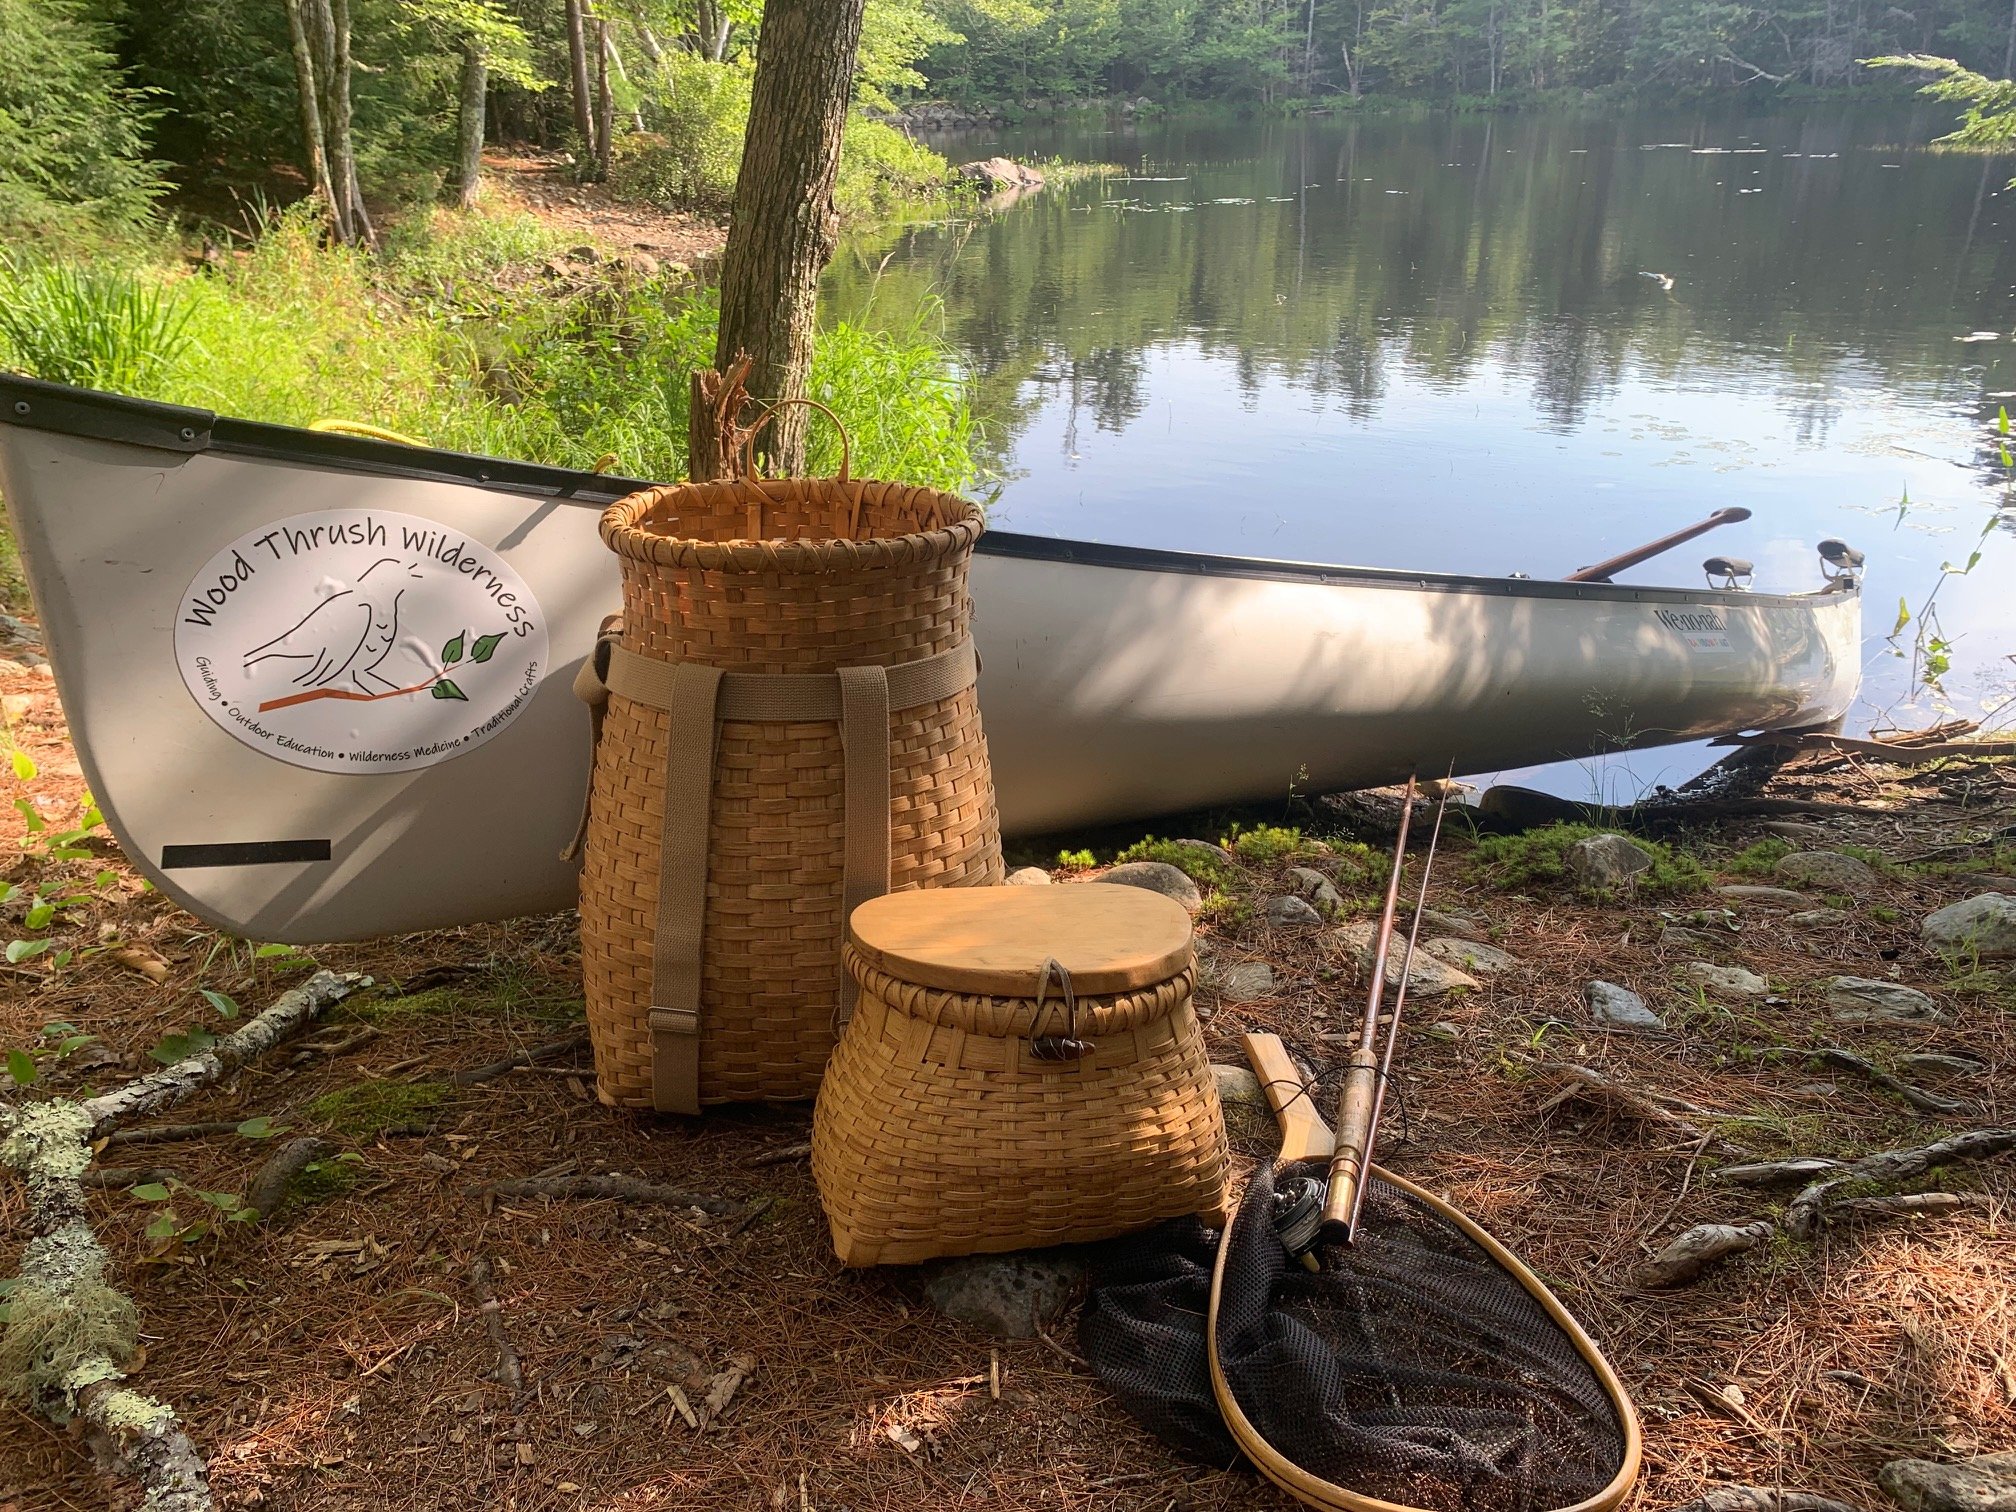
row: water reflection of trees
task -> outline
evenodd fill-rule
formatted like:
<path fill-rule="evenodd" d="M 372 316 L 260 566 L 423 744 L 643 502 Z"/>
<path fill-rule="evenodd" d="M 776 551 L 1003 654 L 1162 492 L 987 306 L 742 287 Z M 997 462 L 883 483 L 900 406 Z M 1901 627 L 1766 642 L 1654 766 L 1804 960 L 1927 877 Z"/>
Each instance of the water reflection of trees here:
<path fill-rule="evenodd" d="M 1147 351 L 1174 341 L 1217 356 L 1247 397 L 1278 379 L 1370 420 L 1396 377 L 1454 390 L 1490 364 L 1526 379 L 1545 424 L 1569 430 L 1632 369 L 1658 380 L 1703 383 L 1738 366 L 1745 387 L 1772 386 L 1803 442 L 1823 443 L 1834 417 L 1832 386 L 1855 377 L 1952 396 L 1974 349 L 1948 346 L 1972 322 L 2010 323 L 2003 294 L 2016 276 L 2012 239 L 1973 159 L 1869 150 L 1910 128 L 1822 111 L 1797 120 L 1746 122 L 1717 114 L 1677 124 L 1532 117 L 1347 120 L 1220 127 L 1160 125 L 1060 145 L 1073 154 L 1179 166 L 1185 182 L 1080 184 L 969 225 L 891 231 L 856 244 L 830 275 L 828 308 L 838 312 L 944 296 L 947 338 L 964 354 L 1004 450 L 1037 404 L 1063 397 L 1072 416 L 1117 431 L 1142 413 Z M 1652 141 L 1747 150 L 1701 153 Z M 1671 273 L 1670 292 L 1640 271 Z"/>

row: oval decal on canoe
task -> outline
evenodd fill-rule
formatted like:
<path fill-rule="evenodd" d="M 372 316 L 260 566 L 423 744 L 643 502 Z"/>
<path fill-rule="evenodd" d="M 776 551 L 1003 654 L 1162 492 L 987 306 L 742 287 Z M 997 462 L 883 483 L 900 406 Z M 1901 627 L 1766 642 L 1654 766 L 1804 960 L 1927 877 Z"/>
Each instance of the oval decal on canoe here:
<path fill-rule="evenodd" d="M 300 514 L 248 533 L 217 552 L 192 581 L 178 609 L 173 643 L 184 683 L 215 724 L 248 746 L 296 766 L 333 773 L 393 772 L 428 766 L 467 752 L 493 736 L 527 707 L 549 663 L 545 617 L 527 585 L 493 550 L 431 520 L 378 510 L 342 509 Z"/>

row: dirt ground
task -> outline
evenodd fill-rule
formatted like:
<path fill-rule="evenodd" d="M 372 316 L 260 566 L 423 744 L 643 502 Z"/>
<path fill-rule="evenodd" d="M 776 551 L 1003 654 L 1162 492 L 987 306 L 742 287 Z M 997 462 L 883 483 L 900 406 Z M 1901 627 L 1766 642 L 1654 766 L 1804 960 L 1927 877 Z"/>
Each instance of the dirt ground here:
<path fill-rule="evenodd" d="M 485 194 L 500 202 L 525 208 L 557 228 L 574 230 L 585 243 L 617 252 L 642 252 L 663 263 L 682 263 L 693 269 L 718 256 L 725 241 L 725 225 L 704 216 L 662 210 L 614 198 L 604 186 L 574 182 L 567 155 L 522 148 L 510 151 L 485 152 Z"/>
<path fill-rule="evenodd" d="M 728 1109 L 689 1122 L 614 1114 L 595 1103 L 585 1048 L 466 1087 L 452 1073 L 569 1038 L 582 1014 L 574 921 L 565 915 L 312 951 L 321 966 L 372 972 L 385 989 L 339 1006 L 315 1031 L 149 1124 L 269 1119 L 272 1134 L 321 1134 L 332 1149 L 274 1220 L 181 1239 L 146 1236 L 163 1207 L 115 1189 L 94 1192 L 91 1215 L 143 1317 L 136 1385 L 173 1403 L 209 1459 L 222 1506 L 269 1509 L 941 1509 L 1232 1509 L 1290 1505 L 1247 1473 L 1189 1467 L 1126 1420 L 1077 1356 L 1074 1316 L 1032 1342 L 1000 1342 L 932 1311 L 913 1271 L 845 1272 L 830 1252 L 805 1158 L 806 1107 Z M 1650 1294 L 1632 1283 L 1649 1252 L 1690 1224 L 1773 1213 L 1784 1197 L 1720 1185 L 1699 1142 L 1588 1102 L 1549 1106 L 1566 1062 L 1709 1109 L 1704 1128 L 1763 1156 L 1853 1154 L 2016 1121 L 2010 978 L 1939 959 L 1919 944 L 1921 916 L 1983 886 L 1949 868 L 2009 864 L 1993 837 L 2014 819 L 2008 768 L 1915 771 L 1803 757 L 1799 776 L 1772 789 L 1857 807 L 1801 821 L 1901 862 L 1831 923 L 1802 930 L 1744 904 L 1720 954 L 1770 978 L 1773 996 L 1730 1008 L 1676 989 L 1659 917 L 1725 905 L 1713 892 L 1601 904 L 1552 886 L 1505 889 L 1457 837 L 1432 902 L 1477 911 L 1519 963 L 1468 995 L 1421 1005 L 1405 1053 L 1405 1129 L 1396 1123 L 1384 1158 L 1486 1224 L 1549 1279 L 1614 1360 L 1643 1414 L 1648 1458 L 1631 1507 L 1669 1509 L 1723 1483 L 1795 1487 L 1878 1508 L 1875 1472 L 1888 1458 L 1982 1453 L 2016 1439 L 2016 1331 L 2006 1161 L 1951 1167 L 1924 1184 L 1982 1193 L 1987 1205 L 1920 1221 L 1829 1225 L 1811 1245 L 1781 1241 L 1720 1265 L 1692 1287 Z M 22 889 L 0 912 L 0 939 L 51 939 L 53 948 L 0 968 L 0 1049 L 45 1045 L 51 1022 L 94 1036 L 13 1096 L 104 1089 L 152 1067 L 146 1052 L 189 1025 L 228 1028 L 199 988 L 256 1012 L 308 967 L 221 936 L 142 886 L 102 828 L 50 861 L 11 799 L 59 829 L 74 822 L 83 787 L 46 671 L 0 671 L 8 731 L 37 769 L 0 810 L 0 875 Z M 1240 1030 L 1273 1029 L 1319 1069 L 1341 1065 L 1352 975 L 1319 929 L 1271 929 L 1229 905 L 1203 926 L 1213 974 L 1246 957 L 1273 964 L 1275 994 L 1239 1006 L 1205 993 L 1214 1059 L 1236 1063 Z M 0 1409 L 0 1510 L 128 1507 L 128 1489 L 95 1471 L 78 1441 L 12 1405 Z M 274 1141 L 231 1133 L 109 1147 L 100 1164 L 154 1168 L 185 1223 L 205 1209 L 193 1191 L 244 1193 Z M 1843 1044 L 1887 1066 L 1906 1051 L 1958 1051 L 1988 1068 L 1942 1087 L 1971 1106 L 1949 1117 L 1920 1114 L 1858 1075 L 1750 1050 Z M 483 1198 L 474 1189 L 504 1177 L 624 1172 L 731 1200 L 726 1215 L 601 1201 Z M 1836 1026 L 1808 984 L 1839 971 L 1923 987 L 1945 1013 L 1940 1023 Z M 1637 987 L 1668 1022 L 1663 1034 L 1593 1032 L 1579 986 L 1597 976 Z M 755 1367 L 719 1421 L 698 1432 L 679 1415 L 668 1388 L 698 1393 L 737 1355 Z M 507 1390 L 469 1275 L 487 1257 L 525 1390 Z M 1685 842 L 1726 883 L 1728 859 L 1765 832 L 1751 820 Z M 26 1208 L 11 1178 L 0 1195 L 0 1274 L 12 1273 Z M 70 903 L 40 932 L 24 926 L 28 897 L 59 877 Z M 1232 897 L 1276 894 L 1283 863 L 1244 867 Z M 1242 1166 L 1268 1152 L 1264 1129 L 1239 1131 Z M 1312 860 L 1367 890 L 1343 850 Z"/>

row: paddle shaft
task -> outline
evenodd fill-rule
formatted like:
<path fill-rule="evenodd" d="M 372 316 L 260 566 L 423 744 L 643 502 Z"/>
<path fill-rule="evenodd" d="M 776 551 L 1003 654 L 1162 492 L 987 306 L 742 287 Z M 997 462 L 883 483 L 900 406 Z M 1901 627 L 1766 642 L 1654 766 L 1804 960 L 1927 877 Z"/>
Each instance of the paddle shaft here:
<path fill-rule="evenodd" d="M 1376 1034 L 1384 990 L 1384 977 L 1396 914 L 1416 787 L 1416 778 L 1411 774 L 1403 794 L 1403 806 L 1392 865 L 1375 941 L 1366 1004 L 1357 1047 L 1346 1071 L 1340 1096 L 1336 1146 L 1331 1159 L 1321 1234 L 1329 1242 L 1348 1242 L 1352 1214 L 1356 1211 L 1369 1151 L 1370 1117 L 1377 1090 Z"/>
<path fill-rule="evenodd" d="M 1751 517 L 1751 511 L 1741 507 L 1732 507 L 1719 510 L 1698 523 L 1591 566 L 1584 567 L 1566 576 L 1566 582 L 1606 582 L 1617 573 L 1631 568 L 1725 524 L 1738 523 Z"/>

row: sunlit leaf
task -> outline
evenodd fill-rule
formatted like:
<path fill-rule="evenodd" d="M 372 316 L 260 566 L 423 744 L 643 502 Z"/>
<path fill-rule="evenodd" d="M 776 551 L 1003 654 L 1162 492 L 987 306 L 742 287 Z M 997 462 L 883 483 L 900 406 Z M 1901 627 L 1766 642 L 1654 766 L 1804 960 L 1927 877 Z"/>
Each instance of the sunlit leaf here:
<path fill-rule="evenodd" d="M 30 756 L 24 750 L 16 749 L 11 753 L 11 764 L 15 777 L 24 783 L 34 780 L 38 773 L 36 765 Z"/>
<path fill-rule="evenodd" d="M 16 939 L 8 943 L 4 952 L 7 963 L 16 964 L 40 954 L 49 949 L 51 941 L 45 940 L 34 940 Z"/>
<path fill-rule="evenodd" d="M 1911 614 L 1906 600 L 1900 596 L 1897 618 L 1892 632 L 1893 636 L 1901 632 L 1911 621 Z"/>
<path fill-rule="evenodd" d="M 27 798 L 21 798 L 14 801 L 14 807 L 22 815 L 25 826 L 29 833 L 43 833 L 48 826 L 39 812 Z"/>
<path fill-rule="evenodd" d="M 56 904 L 46 901 L 35 904 L 27 911 L 23 919 L 24 926 L 31 930 L 41 930 L 46 928 L 53 919 L 56 912 Z"/>
<path fill-rule="evenodd" d="M 200 990 L 201 994 L 219 1015 L 228 1019 L 238 1017 L 239 1007 L 231 997 L 226 994 L 208 988 Z"/>

